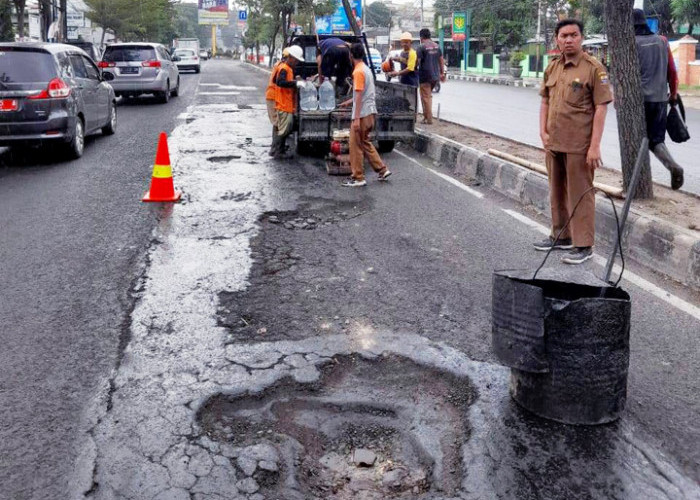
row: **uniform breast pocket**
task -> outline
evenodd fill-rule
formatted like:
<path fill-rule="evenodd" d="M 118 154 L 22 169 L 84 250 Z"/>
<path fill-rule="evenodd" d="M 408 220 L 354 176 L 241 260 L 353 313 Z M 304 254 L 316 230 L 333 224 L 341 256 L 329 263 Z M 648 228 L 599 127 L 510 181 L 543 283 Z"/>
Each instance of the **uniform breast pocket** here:
<path fill-rule="evenodd" d="M 569 84 L 568 83 L 565 93 L 565 99 L 567 103 L 572 106 L 579 107 L 585 107 L 587 103 L 587 96 L 588 92 L 585 85 L 579 82 L 575 81 Z"/>

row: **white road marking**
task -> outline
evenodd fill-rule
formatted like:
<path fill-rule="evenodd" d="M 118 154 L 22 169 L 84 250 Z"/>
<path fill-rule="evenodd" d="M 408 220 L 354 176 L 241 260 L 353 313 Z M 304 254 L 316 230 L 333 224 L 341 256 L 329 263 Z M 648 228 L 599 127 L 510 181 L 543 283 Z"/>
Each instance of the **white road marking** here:
<path fill-rule="evenodd" d="M 226 92 L 222 91 L 220 92 L 199 92 L 199 95 L 212 95 L 227 96 L 231 96 L 240 95 L 240 92 Z"/>
<path fill-rule="evenodd" d="M 469 187 L 455 179 L 449 176 L 430 168 L 425 166 L 416 160 L 410 157 L 404 153 L 398 150 L 393 150 L 398 154 L 403 157 L 421 167 L 426 169 L 432 173 L 448 182 L 453 185 L 480 199 L 484 197 L 483 194 Z"/>
<path fill-rule="evenodd" d="M 693 317 L 700 321 L 700 308 L 676 296 L 652 283 L 638 275 L 626 269 L 622 278 L 654 296 Z M 545 235 L 549 235 L 551 231 L 547 227 L 515 211 L 511 210 L 503 209 L 504 212 L 533 229 Z M 607 260 L 598 254 L 594 254 L 594 262 L 602 267 L 606 266 Z M 621 265 L 613 265 L 613 275 L 619 275 L 621 269 Z"/>
<path fill-rule="evenodd" d="M 219 90 L 236 90 L 249 91 L 256 90 L 256 87 L 252 86 L 246 86 L 228 85 L 208 83 L 200 83 L 199 86 L 211 87 L 215 87 Z"/>

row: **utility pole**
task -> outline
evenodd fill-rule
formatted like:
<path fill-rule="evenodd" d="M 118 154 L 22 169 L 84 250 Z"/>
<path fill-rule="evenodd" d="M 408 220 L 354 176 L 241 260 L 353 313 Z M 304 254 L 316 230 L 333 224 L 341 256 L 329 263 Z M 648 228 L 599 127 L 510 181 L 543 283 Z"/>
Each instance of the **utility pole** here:
<path fill-rule="evenodd" d="M 420 0 L 420 22 L 421 30 L 424 26 L 424 1 L 422 0 Z"/>
<path fill-rule="evenodd" d="M 539 78 L 539 74 L 541 51 L 541 19 L 542 15 L 541 8 L 541 0 L 538 0 L 537 28 L 536 43 L 537 43 L 536 48 L 536 78 Z"/>
<path fill-rule="evenodd" d="M 68 40 L 67 35 L 67 0 L 60 0 L 60 16 L 61 21 L 60 32 L 60 37 L 61 41 L 65 43 Z"/>

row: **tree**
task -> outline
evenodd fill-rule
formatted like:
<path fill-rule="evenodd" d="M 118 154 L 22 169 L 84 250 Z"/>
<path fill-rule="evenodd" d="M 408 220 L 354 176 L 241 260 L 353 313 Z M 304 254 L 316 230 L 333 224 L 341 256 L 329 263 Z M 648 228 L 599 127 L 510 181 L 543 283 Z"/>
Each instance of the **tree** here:
<path fill-rule="evenodd" d="M 679 23 L 688 23 L 688 34 L 692 34 L 694 26 L 700 23 L 700 1 L 696 0 L 671 0 L 671 10 L 674 17 Z"/>
<path fill-rule="evenodd" d="M 91 9 L 86 14 L 88 18 L 102 29 L 102 36 L 100 45 L 103 46 L 106 33 L 108 30 L 117 33 L 121 30 L 127 6 L 123 0 L 85 0 L 86 5 Z"/>
<path fill-rule="evenodd" d="M 13 0 L 14 5 L 17 16 L 17 27 L 18 35 L 21 40 L 24 36 L 24 28 L 25 12 L 25 8 L 26 0 Z"/>
<path fill-rule="evenodd" d="M 392 27 L 392 10 L 387 5 L 380 1 L 375 1 L 367 6 L 365 10 L 365 18 L 367 26 L 376 27 Z"/>
<path fill-rule="evenodd" d="M 14 41 L 14 32 L 12 22 L 12 5 L 10 0 L 0 0 L 0 41 Z"/>
<path fill-rule="evenodd" d="M 631 20 L 633 0 L 606 0 L 606 21 L 610 52 L 612 84 L 615 90 L 615 106 L 617 115 L 624 189 L 628 190 L 640 145 L 646 134 L 644 111 L 644 100 L 641 85 L 641 77 L 633 27 Z M 653 191 L 649 155 L 647 153 L 636 192 L 627 194 L 636 198 L 653 198 Z"/>

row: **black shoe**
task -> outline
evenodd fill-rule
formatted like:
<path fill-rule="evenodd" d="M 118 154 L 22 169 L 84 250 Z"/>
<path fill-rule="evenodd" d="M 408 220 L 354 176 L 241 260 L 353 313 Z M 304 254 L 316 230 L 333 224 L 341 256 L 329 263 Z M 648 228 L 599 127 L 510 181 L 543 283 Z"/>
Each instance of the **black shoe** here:
<path fill-rule="evenodd" d="M 567 264 L 576 265 L 581 264 L 593 258 L 593 254 L 592 247 L 576 247 L 571 251 L 564 256 L 561 260 Z"/>
<path fill-rule="evenodd" d="M 534 248 L 539 251 L 549 251 L 552 247 L 556 250 L 569 250 L 573 248 L 572 242 L 570 238 L 564 239 L 559 239 L 555 246 L 554 242 L 554 238 L 550 237 L 547 239 L 533 244 Z"/>

